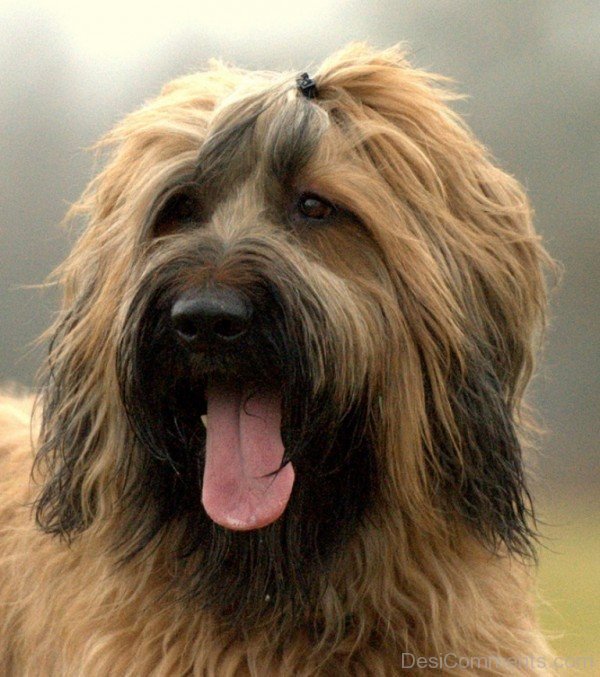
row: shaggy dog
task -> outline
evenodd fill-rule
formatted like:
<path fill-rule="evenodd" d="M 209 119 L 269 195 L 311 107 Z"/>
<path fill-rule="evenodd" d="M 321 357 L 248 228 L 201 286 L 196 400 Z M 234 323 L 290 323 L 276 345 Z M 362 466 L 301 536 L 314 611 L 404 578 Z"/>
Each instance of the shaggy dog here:
<path fill-rule="evenodd" d="M 122 122 L 103 142 L 111 157 L 70 214 L 84 219 L 86 229 L 58 274 L 65 300 L 54 327 L 34 425 L 35 463 L 31 474 L 30 402 L 5 396 L 1 405 L 0 671 L 4 675 L 256 675 L 508 674 L 548 674 L 550 657 L 535 620 L 530 565 L 535 533 L 522 463 L 524 421 L 522 399 L 545 314 L 544 253 L 531 226 L 529 205 L 517 183 L 498 168 L 446 102 L 451 97 L 440 78 L 410 67 L 398 50 L 378 52 L 357 44 L 334 55 L 311 77 L 237 71 L 220 65 L 169 84 L 157 99 Z"/>

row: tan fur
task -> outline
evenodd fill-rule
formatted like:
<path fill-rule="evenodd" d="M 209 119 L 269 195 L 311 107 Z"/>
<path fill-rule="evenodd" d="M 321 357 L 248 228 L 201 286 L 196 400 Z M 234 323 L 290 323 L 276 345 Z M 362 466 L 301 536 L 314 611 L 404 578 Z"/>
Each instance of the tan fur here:
<path fill-rule="evenodd" d="M 316 74 L 322 139 L 303 171 L 303 183 L 356 214 L 363 226 L 344 221 L 335 232 L 286 234 L 274 228 L 261 209 L 267 168 L 259 158 L 251 175 L 215 210 L 206 236 L 229 244 L 231 255 L 209 269 L 189 272 L 194 281 L 209 276 L 226 283 L 252 271 L 241 268 L 234 254 L 245 236 L 257 238 L 282 258 L 322 309 L 322 326 L 300 305 L 314 386 L 335 379 L 337 398 L 346 402 L 367 380 L 381 441 L 377 452 L 386 480 L 372 513 L 340 555 L 338 564 L 323 577 L 316 617 L 290 628 L 274 617 L 245 639 L 178 595 L 172 584 L 184 565 L 170 557 L 182 538 L 175 527 L 145 553 L 118 565 L 113 536 L 120 528 L 119 495 L 128 479 L 113 474 L 129 431 L 120 403 L 115 364 L 119 333 L 135 291 L 134 282 L 194 237 L 165 225 L 162 236 L 147 243 L 141 234 L 157 195 L 177 177 L 190 172 L 207 137 L 271 95 L 273 101 L 256 126 L 257 149 L 278 144 L 272 136 L 277 116 L 285 113 L 286 97 L 294 97 L 293 76 L 245 73 L 216 64 L 207 72 L 185 77 L 166 86 L 160 97 L 126 119 L 102 142 L 112 156 L 69 216 L 84 218 L 87 227 L 57 276 L 64 289 L 63 320 L 85 292 L 91 297 L 50 351 L 50 365 L 85 370 L 52 416 L 66 416 L 75 428 L 93 411 L 93 425 L 79 451 L 82 508 L 89 527 L 69 544 L 43 533 L 34 523 L 31 507 L 58 460 L 42 456 L 30 481 L 33 456 L 29 426 L 31 401 L 6 397 L 0 400 L 0 674 L 17 676 L 34 675 L 382 675 L 400 674 L 402 653 L 425 657 L 505 657 L 522 663 L 473 663 L 471 668 L 443 669 L 445 675 L 551 675 L 551 653 L 536 623 L 531 565 L 501 548 L 491 553 L 452 515 L 445 513 L 437 500 L 435 435 L 427 415 L 425 378 L 440 423 L 460 451 L 460 433 L 447 396 L 448 365 L 452 361 L 466 368 L 473 336 L 492 346 L 505 398 L 526 432 L 522 402 L 544 318 L 545 296 L 541 267 L 547 260 L 531 225 L 529 205 L 517 182 L 494 166 L 483 148 L 448 107 L 442 79 L 411 68 L 396 49 L 378 53 L 358 44 L 330 57 Z M 337 370 L 333 375 L 326 360 L 335 350 Z M 441 674 L 431 666 L 417 674 Z"/>

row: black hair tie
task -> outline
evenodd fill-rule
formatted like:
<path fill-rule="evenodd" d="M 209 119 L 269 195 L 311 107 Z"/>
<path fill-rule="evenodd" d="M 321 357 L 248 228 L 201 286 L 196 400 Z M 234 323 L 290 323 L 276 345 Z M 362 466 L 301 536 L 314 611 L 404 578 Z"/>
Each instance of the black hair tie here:
<path fill-rule="evenodd" d="M 317 89 L 315 81 L 305 72 L 300 75 L 297 79 L 297 86 L 303 96 L 304 96 L 308 99 L 313 99 L 317 97 Z"/>

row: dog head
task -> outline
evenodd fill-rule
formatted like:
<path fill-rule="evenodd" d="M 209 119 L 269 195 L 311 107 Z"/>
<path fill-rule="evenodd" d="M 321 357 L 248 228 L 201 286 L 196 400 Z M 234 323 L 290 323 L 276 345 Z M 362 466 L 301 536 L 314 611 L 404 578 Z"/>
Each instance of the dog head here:
<path fill-rule="evenodd" d="M 359 44 L 332 56 L 315 75 L 316 97 L 308 98 L 292 76 L 247 73 L 221 67 L 171 83 L 158 99 L 124 121 L 106 138 L 114 154 L 74 210 L 85 216 L 87 227 L 60 273 L 65 290 L 64 308 L 54 328 L 45 386 L 39 467 L 46 481 L 38 502 L 38 521 L 46 530 L 67 536 L 86 531 L 109 536 L 121 556 L 133 556 L 162 537 L 186 563 L 188 585 L 213 606 L 245 615 L 267 598 L 287 604 L 309 599 L 340 554 L 370 529 L 453 543 L 468 539 L 520 554 L 529 551 L 531 534 L 517 425 L 522 392 L 531 374 L 534 344 L 543 322 L 545 295 L 540 266 L 546 258 L 532 229 L 528 204 L 516 182 L 499 169 L 448 106 L 441 79 L 411 68 L 396 49 L 377 53 Z"/>

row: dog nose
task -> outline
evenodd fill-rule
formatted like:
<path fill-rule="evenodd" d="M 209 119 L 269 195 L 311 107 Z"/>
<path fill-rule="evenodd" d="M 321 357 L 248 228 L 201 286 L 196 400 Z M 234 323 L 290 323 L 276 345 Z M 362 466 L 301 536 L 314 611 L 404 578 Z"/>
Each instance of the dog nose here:
<path fill-rule="evenodd" d="M 248 332 L 253 309 L 250 301 L 241 293 L 228 287 L 211 287 L 186 292 L 174 302 L 171 311 L 171 320 L 176 333 L 181 341 L 191 350 L 199 352 L 211 346 L 219 345 L 221 346 L 233 344 Z"/>

